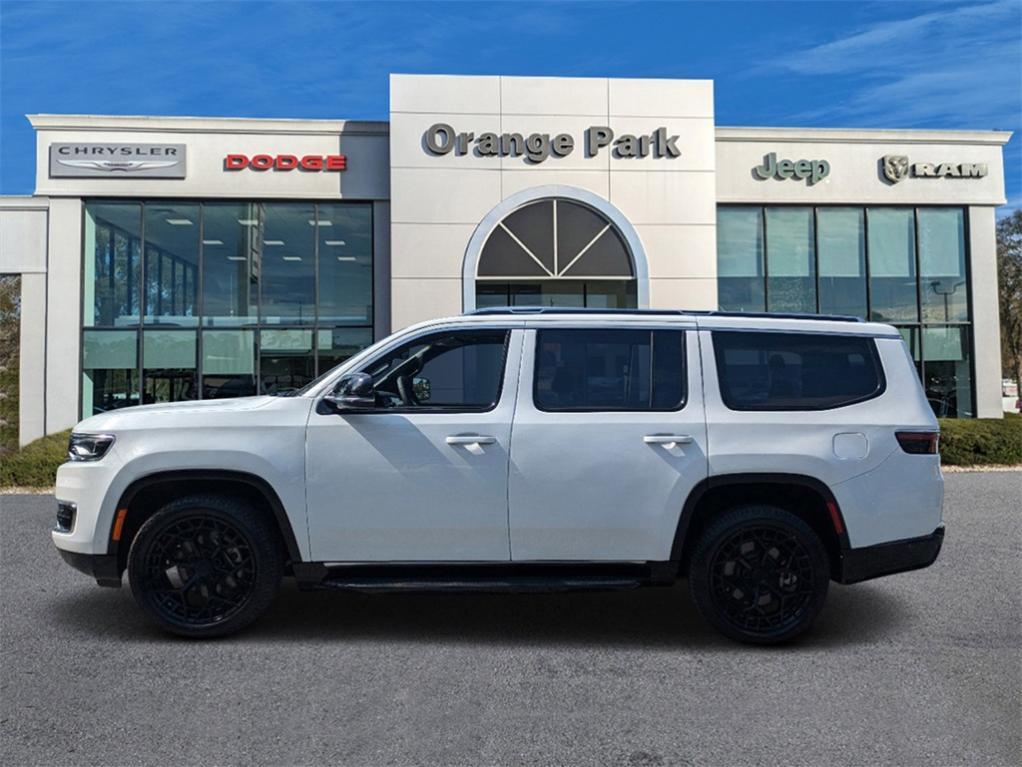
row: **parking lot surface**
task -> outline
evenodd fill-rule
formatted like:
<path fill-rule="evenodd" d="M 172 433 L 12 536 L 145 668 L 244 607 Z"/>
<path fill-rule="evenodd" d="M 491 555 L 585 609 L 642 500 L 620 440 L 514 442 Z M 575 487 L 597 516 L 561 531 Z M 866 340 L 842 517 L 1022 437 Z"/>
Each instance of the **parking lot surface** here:
<path fill-rule="evenodd" d="M 62 563 L 48 538 L 55 505 L 51 496 L 0 496 L 0 763 L 7 765 L 537 764 L 705 765 L 1017 765 L 1022 763 L 1022 472 L 948 475 L 945 511 L 948 532 L 942 556 L 932 568 L 848 587 L 835 585 L 812 634 L 786 648 L 755 649 L 735 644 L 706 628 L 697 615 L 686 586 L 606 594 L 530 595 L 357 595 L 299 592 L 288 582 L 269 613 L 245 633 L 222 641 L 196 642 L 166 637 L 147 622 L 126 589 L 103 589 Z"/>

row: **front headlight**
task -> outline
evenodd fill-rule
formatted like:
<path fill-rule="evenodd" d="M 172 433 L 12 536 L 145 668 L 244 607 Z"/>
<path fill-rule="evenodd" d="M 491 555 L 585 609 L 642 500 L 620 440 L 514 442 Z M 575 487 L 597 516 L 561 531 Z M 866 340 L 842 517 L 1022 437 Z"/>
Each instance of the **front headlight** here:
<path fill-rule="evenodd" d="M 111 434 L 72 434 L 69 441 L 68 456 L 70 461 L 95 461 L 101 459 L 106 453 L 114 442 L 116 438 Z"/>

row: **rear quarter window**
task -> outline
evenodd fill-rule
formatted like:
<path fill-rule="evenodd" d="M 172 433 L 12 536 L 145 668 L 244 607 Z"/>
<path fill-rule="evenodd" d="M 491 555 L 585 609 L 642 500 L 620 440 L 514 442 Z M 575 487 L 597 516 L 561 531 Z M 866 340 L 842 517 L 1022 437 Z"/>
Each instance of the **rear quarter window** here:
<path fill-rule="evenodd" d="M 747 331 L 713 331 L 712 336 L 721 395 L 725 405 L 731 410 L 754 411 L 798 411 L 832 409 L 864 401 L 880 395 L 886 386 L 874 339 L 867 337 L 804 333 L 786 333 Z"/>

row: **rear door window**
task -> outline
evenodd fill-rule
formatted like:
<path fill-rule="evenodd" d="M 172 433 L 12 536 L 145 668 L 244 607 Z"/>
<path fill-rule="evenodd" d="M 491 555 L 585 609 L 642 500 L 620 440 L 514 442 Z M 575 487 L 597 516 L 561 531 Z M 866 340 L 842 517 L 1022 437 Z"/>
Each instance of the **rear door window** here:
<path fill-rule="evenodd" d="M 538 330 L 534 386 L 534 402 L 538 409 L 551 412 L 576 411 L 674 411 L 683 407 L 686 397 L 686 378 L 684 360 L 684 335 L 682 331 L 625 329 Z"/>
<path fill-rule="evenodd" d="M 726 406 L 733 410 L 817 410 L 841 407 L 878 396 L 885 387 L 882 369 L 873 339 L 867 337 L 801 333 L 714 331 L 712 335 L 721 395 Z"/>

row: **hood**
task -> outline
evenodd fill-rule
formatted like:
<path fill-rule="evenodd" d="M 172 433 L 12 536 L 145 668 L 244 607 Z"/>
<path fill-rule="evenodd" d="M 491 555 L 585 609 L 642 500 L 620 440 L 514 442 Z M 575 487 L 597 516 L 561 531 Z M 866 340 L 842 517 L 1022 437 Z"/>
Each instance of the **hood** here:
<path fill-rule="evenodd" d="M 215 414 L 258 410 L 276 402 L 280 402 L 282 397 L 260 396 L 155 404 L 122 408 L 95 415 L 83 420 L 74 428 L 74 432 L 87 432 L 94 433 L 113 430 L 126 427 L 135 428 L 149 424 L 156 420 L 209 416 Z"/>

